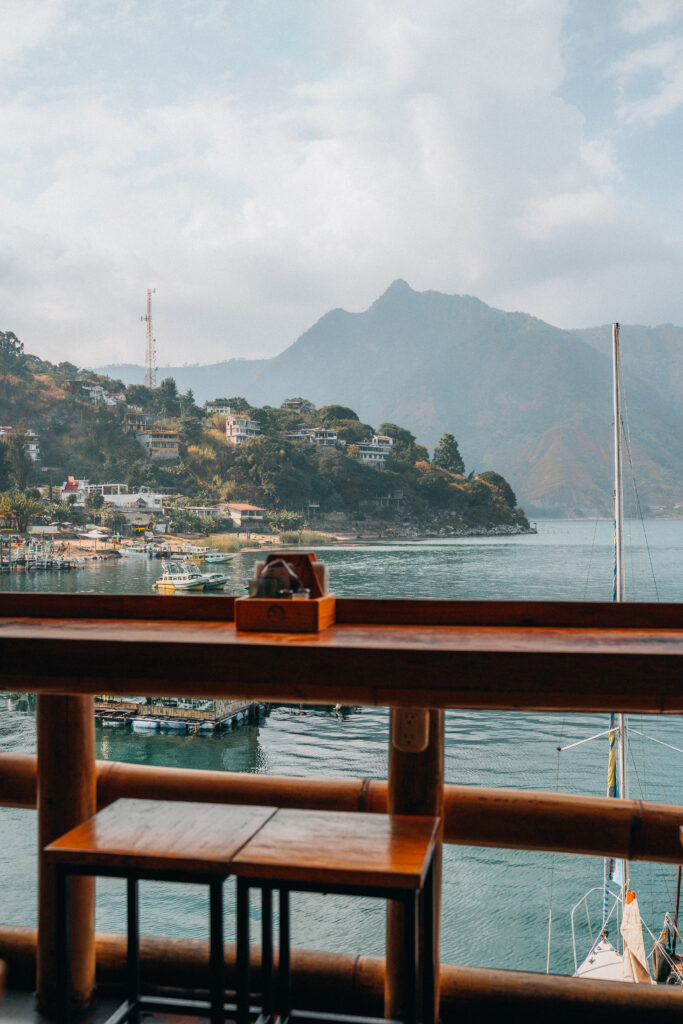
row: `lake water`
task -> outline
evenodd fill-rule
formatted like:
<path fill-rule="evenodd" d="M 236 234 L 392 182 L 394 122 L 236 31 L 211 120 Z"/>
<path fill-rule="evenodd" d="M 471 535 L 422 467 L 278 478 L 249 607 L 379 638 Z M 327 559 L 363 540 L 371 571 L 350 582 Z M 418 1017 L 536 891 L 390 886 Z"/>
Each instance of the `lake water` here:
<path fill-rule="evenodd" d="M 612 528 L 609 522 L 539 521 L 537 536 L 475 538 L 369 547 L 334 547 L 318 553 L 329 565 L 334 592 L 340 595 L 480 599 L 611 599 Z M 548 913 L 552 887 L 553 917 L 551 969 L 560 973 L 573 971 L 569 916 L 572 905 L 592 886 L 602 885 L 602 862 L 596 859 L 448 846 L 444 850 L 442 958 L 445 962 L 545 971 Z M 126 731 L 97 728 L 98 757 L 137 763 L 299 776 L 387 778 L 388 714 L 384 709 L 353 709 L 340 715 L 324 710 L 274 707 L 263 721 L 212 737 L 133 734 Z M 557 748 L 605 729 L 605 716 L 456 712 L 446 714 L 446 774 L 447 782 L 605 794 L 606 740 L 592 742 L 558 755 Z M 375 954 L 384 952 L 384 911 L 372 901 L 300 895 L 293 899 L 293 943 L 300 947 Z M 683 601 L 683 521 L 647 521 L 646 538 L 637 523 L 627 522 L 629 600 Z M 36 833 L 34 812 L 0 808 L 0 900 L 5 924 L 36 923 Z M 99 563 L 78 572 L 1 576 L 0 588 L 29 591 L 149 593 L 161 564 L 141 557 Z M 208 918 L 203 889 L 147 883 L 142 885 L 142 932 L 205 938 Z M 630 760 L 632 796 L 674 802 L 683 756 L 633 735 Z M 635 864 L 632 873 L 643 915 L 652 931 L 659 931 L 664 911 L 672 907 L 676 872 L 667 866 Z M 35 751 L 34 715 L 25 702 L 18 708 L 0 693 L 0 750 Z M 99 880 L 97 928 L 108 932 L 125 929 L 122 884 Z M 683 728 L 679 719 L 632 717 L 632 725 L 658 739 L 683 748 Z M 227 568 L 236 589 L 250 576 L 256 553 L 240 553 Z M 232 895 L 227 885 L 227 938 L 234 938 Z"/>

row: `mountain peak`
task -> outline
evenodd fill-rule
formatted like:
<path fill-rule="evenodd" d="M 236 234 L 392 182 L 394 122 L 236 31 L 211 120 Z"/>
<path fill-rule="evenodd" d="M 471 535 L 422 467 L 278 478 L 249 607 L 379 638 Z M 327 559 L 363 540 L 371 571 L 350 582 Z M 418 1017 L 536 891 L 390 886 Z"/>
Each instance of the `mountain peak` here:
<path fill-rule="evenodd" d="M 387 289 L 373 304 L 374 307 L 387 301 L 393 301 L 417 294 L 404 279 L 399 278 L 393 281 Z"/>

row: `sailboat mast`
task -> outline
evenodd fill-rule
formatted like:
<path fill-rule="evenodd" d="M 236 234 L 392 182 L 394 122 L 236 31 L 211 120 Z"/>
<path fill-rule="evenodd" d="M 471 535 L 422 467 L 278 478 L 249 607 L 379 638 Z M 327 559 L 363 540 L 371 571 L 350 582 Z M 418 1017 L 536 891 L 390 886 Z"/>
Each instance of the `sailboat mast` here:
<path fill-rule="evenodd" d="M 624 600 L 623 528 L 623 480 L 622 457 L 622 421 L 621 412 L 619 324 L 615 322 L 612 326 L 613 356 L 613 394 L 614 416 L 614 546 L 615 554 L 613 600 L 619 602 Z"/>
<path fill-rule="evenodd" d="M 619 602 L 625 599 L 624 585 L 623 530 L 623 479 L 621 393 L 621 373 L 619 323 L 614 323 L 612 327 L 613 357 L 614 448 L 614 583 L 613 600 Z M 628 799 L 628 724 L 626 715 L 620 714 L 617 717 L 617 758 L 618 794 L 621 799 Z M 628 861 L 622 861 L 622 885 L 624 893 L 628 888 Z"/>

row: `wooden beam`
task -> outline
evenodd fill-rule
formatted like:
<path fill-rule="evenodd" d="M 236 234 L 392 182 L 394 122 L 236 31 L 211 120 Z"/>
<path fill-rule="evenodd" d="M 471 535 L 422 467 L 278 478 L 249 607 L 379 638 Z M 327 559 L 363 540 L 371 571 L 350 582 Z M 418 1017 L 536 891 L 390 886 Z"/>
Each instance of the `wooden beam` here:
<path fill-rule="evenodd" d="M 555 1024 L 600 1024 L 613 1019 L 632 1024 L 677 1024 L 683 1015 L 683 990 L 674 986 L 635 985 L 617 982 L 598 982 L 561 976 L 441 964 L 441 1018 L 444 1024 L 480 1024 L 484 1020 L 550 1020 Z M 366 957 L 292 949 L 292 976 L 294 1001 L 300 1008 L 314 1010 L 334 1005 L 341 1012 L 380 1016 L 384 981 L 384 959 L 377 957 Z M 208 942 L 142 936 L 141 943 L 142 971 L 147 983 L 158 986 L 201 986 L 208 970 Z M 7 962 L 14 987 L 32 989 L 34 982 L 36 929 L 0 927 L 0 954 Z M 125 977 L 125 939 L 124 935 L 97 934 L 98 982 L 105 985 L 122 984 Z M 235 970 L 234 946 L 226 943 L 226 963 L 228 984 Z"/>
<path fill-rule="evenodd" d="M 55 888 L 53 872 L 44 861 L 43 847 L 94 814 L 96 809 L 96 776 L 95 772 L 94 711 L 92 697 L 68 697 L 40 696 L 37 707 L 38 767 L 37 776 L 39 887 L 39 918 L 40 924 L 37 966 L 37 999 L 39 1008 L 48 1013 L 54 1009 L 56 993 L 56 961 Z M 93 878 L 73 878 L 71 885 L 71 943 L 72 995 L 74 1006 L 80 1008 L 88 1005 L 93 994 L 95 974 L 94 919 L 95 911 L 95 887 Z"/>
<path fill-rule="evenodd" d="M 444 842 L 483 847 L 530 849 L 676 864 L 680 863 L 679 829 L 683 822 L 683 806 L 548 792 L 484 787 L 444 785 Z M 184 798 L 212 802 L 228 802 L 319 809 L 356 810 L 383 813 L 387 810 L 387 782 L 378 780 L 303 779 L 285 776 L 261 776 L 238 773 L 157 767 L 105 761 L 97 761 L 97 803 L 98 809 L 121 797 L 164 799 Z M 36 808 L 36 756 L 0 753 L 0 806 Z"/>
<path fill-rule="evenodd" d="M 427 749 L 415 752 L 398 749 L 394 744 L 390 745 L 387 795 L 387 810 L 392 814 L 427 815 L 442 818 L 444 802 L 444 714 L 442 710 L 425 711 L 429 717 Z M 389 900 L 387 907 L 386 965 L 384 1005 L 384 1018 L 398 1020 L 403 1011 L 405 969 L 404 956 L 404 932 L 403 907 L 398 903 Z M 441 877 L 443 821 L 434 856 L 435 882 L 435 901 L 434 936 L 436 964 L 440 959 L 439 948 L 441 905 Z M 437 965 L 435 980 L 436 1007 L 433 1019 L 439 1020 L 438 1006 L 439 972 Z M 401 713 L 396 709 L 392 709 L 392 718 Z"/>

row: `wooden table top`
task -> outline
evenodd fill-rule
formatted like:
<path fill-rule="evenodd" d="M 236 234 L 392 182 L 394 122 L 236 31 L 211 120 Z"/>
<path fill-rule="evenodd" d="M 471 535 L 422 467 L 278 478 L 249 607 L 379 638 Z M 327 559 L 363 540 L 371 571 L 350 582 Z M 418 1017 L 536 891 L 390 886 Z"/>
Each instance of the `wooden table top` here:
<path fill-rule="evenodd" d="M 232 870 L 235 875 L 253 878 L 335 885 L 351 885 L 419 889 L 423 883 L 438 829 L 439 818 L 416 816 L 279 809 L 233 858 Z"/>
<path fill-rule="evenodd" d="M 121 798 L 44 848 L 46 859 L 53 863 L 66 863 L 116 868 L 134 868 L 148 870 L 175 870 L 208 875 L 226 875 L 230 873 L 230 862 L 234 855 L 275 812 L 275 807 Z"/>

